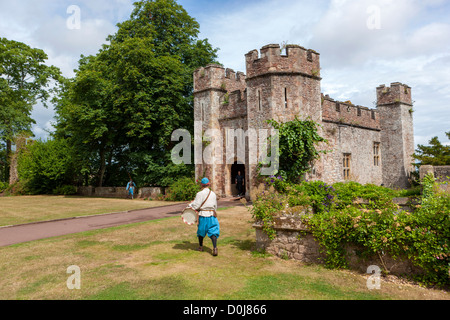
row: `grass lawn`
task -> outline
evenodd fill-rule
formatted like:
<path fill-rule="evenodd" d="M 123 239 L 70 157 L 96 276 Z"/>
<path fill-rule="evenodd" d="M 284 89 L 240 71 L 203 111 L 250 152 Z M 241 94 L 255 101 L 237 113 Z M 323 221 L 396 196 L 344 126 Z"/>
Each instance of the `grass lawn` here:
<path fill-rule="evenodd" d="M 142 209 L 159 206 L 174 204 L 174 202 L 153 201 L 118 199 L 91 198 L 72 196 L 22 196 L 20 197 L 0 197 L 0 226 L 14 225 L 34 222 L 69 218 L 77 216 L 83 216 L 110 213 L 119 212 L 137 209 Z"/>
<path fill-rule="evenodd" d="M 368 276 L 348 271 L 329 270 L 317 265 L 310 266 L 294 261 L 289 261 L 255 252 L 255 233 L 251 226 L 251 216 L 246 208 L 238 207 L 218 211 L 221 225 L 221 236 L 219 240 L 219 257 L 211 256 L 212 245 L 209 239 L 205 239 L 205 252 L 197 252 L 196 228 L 186 225 L 177 217 L 60 237 L 0 248 L 0 299 L 10 300 L 23 299 L 40 299 L 137 300 L 141 299 L 166 300 L 180 299 L 185 300 L 255 300 L 344 299 L 450 299 L 449 292 L 427 289 L 412 285 L 382 281 L 380 290 L 368 290 L 366 284 Z M 81 290 L 69 290 L 66 285 L 68 277 L 67 267 L 77 265 L 81 270 Z"/>

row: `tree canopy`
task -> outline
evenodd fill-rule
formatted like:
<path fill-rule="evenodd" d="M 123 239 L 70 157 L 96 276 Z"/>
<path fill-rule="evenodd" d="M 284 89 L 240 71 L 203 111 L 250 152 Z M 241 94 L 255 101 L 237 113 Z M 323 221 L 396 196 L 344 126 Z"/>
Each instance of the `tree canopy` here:
<path fill-rule="evenodd" d="M 2 179 L 6 179 L 9 171 L 9 159 L 11 152 L 11 146 L 12 142 L 17 135 L 23 132 L 27 132 L 31 134 L 31 127 L 36 121 L 30 117 L 32 110 L 37 101 L 41 101 L 45 107 L 51 91 L 50 86 L 52 80 L 58 81 L 62 81 L 60 70 L 53 66 L 46 66 L 45 61 L 49 58 L 44 51 L 40 49 L 33 48 L 23 43 L 4 38 L 0 38 L 0 139 L 4 144 L 6 150 L 2 161 L 6 167 L 3 171 L 5 175 Z"/>
<path fill-rule="evenodd" d="M 56 107 L 57 115 L 56 137 L 65 138 L 78 150 L 85 183 L 101 185 L 119 185 L 128 179 L 129 174 L 140 184 L 167 185 L 179 176 L 187 175 L 194 169 L 184 165 L 178 166 L 173 164 L 170 157 L 171 135 L 174 130 L 181 128 L 193 129 L 193 71 L 200 66 L 215 62 L 217 49 L 213 49 L 207 39 L 198 39 L 199 25 L 175 0 L 137 1 L 129 20 L 119 23 L 117 33 L 108 37 L 109 44 L 104 45 L 97 55 L 81 58 L 75 78 L 65 83 Z"/>
<path fill-rule="evenodd" d="M 433 137 L 429 142 L 428 146 L 419 144 L 415 153 L 413 156 L 418 162 L 415 166 L 419 167 L 422 165 L 432 165 L 437 166 L 450 165 L 450 145 L 444 145 L 439 141 L 438 137 Z M 450 131 L 445 133 L 450 141 Z"/>

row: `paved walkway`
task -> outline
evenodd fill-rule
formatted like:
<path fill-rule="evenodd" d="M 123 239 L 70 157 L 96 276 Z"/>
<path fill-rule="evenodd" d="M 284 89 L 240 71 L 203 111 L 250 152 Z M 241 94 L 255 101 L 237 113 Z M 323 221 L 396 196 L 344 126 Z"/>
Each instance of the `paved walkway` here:
<path fill-rule="evenodd" d="M 181 213 L 186 207 L 188 203 L 184 203 L 174 205 L 116 213 L 83 217 L 79 217 L 60 220 L 40 222 L 0 228 L 0 247 L 3 247 L 26 242 L 71 234 L 88 231 L 109 228 L 117 226 L 130 224 L 178 216 L 181 218 Z M 242 205 L 239 201 L 230 200 L 218 201 L 219 208 L 224 207 Z"/>

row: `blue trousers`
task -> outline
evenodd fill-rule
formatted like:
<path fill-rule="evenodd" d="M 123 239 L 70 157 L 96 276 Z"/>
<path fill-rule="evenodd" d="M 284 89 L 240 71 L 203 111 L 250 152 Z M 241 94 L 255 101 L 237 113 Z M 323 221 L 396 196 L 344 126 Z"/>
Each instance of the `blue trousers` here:
<path fill-rule="evenodd" d="M 204 238 L 207 234 L 211 239 L 211 237 L 216 236 L 218 239 L 220 235 L 220 227 L 219 222 L 217 218 L 213 216 L 209 217 L 204 217 L 200 216 L 199 219 L 199 224 L 197 234 L 198 237 L 202 237 Z"/>

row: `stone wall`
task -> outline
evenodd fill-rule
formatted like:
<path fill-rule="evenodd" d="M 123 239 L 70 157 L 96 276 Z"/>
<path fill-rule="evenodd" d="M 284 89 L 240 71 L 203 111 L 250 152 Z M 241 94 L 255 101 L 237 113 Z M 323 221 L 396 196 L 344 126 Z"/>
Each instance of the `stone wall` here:
<path fill-rule="evenodd" d="M 322 97 L 322 103 L 323 121 L 328 123 L 345 124 L 358 128 L 371 129 L 378 131 L 380 131 L 380 124 L 378 112 L 376 109 L 370 109 L 366 107 L 355 105 L 345 102 L 335 101 L 327 95 Z"/>
<path fill-rule="evenodd" d="M 224 101 L 225 95 L 222 99 L 221 103 L 219 107 L 219 120 L 227 120 L 241 118 L 247 116 L 247 91 L 236 90 L 228 94 L 228 101 Z"/>
<path fill-rule="evenodd" d="M 344 181 L 344 176 L 343 172 L 344 168 L 343 162 L 344 154 L 350 154 L 350 180 L 365 184 L 369 183 L 379 185 L 383 184 L 382 177 L 382 170 L 383 160 L 380 153 L 380 162 L 374 163 L 374 143 L 380 143 L 380 132 L 375 129 L 366 129 L 345 124 L 331 123 L 323 122 L 323 135 L 329 142 L 325 149 L 330 152 L 321 156 L 321 160 L 323 163 L 323 171 L 320 179 L 330 184 Z"/>
<path fill-rule="evenodd" d="M 144 187 L 138 189 L 138 197 L 141 198 L 149 198 L 154 199 L 161 195 L 164 195 L 165 193 L 165 188 L 159 187 Z"/>
<path fill-rule="evenodd" d="M 424 178 L 426 174 L 431 173 L 432 173 L 438 182 L 443 182 L 450 181 L 450 166 L 440 166 L 422 165 L 420 168 L 419 172 L 421 181 Z"/>
<path fill-rule="evenodd" d="M 19 181 L 18 168 L 17 170 L 18 164 L 18 160 L 17 153 L 15 153 L 10 157 L 10 161 L 9 180 L 9 184 L 12 185 Z"/>
<path fill-rule="evenodd" d="M 90 186 L 86 187 L 77 187 L 77 193 L 82 196 L 92 197 L 109 198 L 120 198 L 124 199 L 128 197 L 128 193 L 125 187 L 95 187 Z M 150 198 L 155 199 L 160 195 L 165 193 L 165 188 L 157 187 L 145 187 L 143 188 L 139 188 L 136 196 L 135 194 L 135 198 Z"/>
<path fill-rule="evenodd" d="M 270 240 L 266 233 L 262 230 L 262 224 L 256 222 L 253 226 L 256 231 L 256 244 L 257 250 L 264 251 L 284 259 L 293 259 L 310 264 L 324 264 L 325 254 L 321 252 L 320 244 L 311 233 L 307 226 L 303 224 L 298 216 L 285 215 L 276 218 L 274 225 L 277 235 L 274 240 Z M 361 258 L 362 249 L 355 245 L 350 245 L 346 247 L 346 255 L 349 268 L 355 270 L 366 273 L 368 267 L 372 265 L 376 265 L 394 275 L 415 274 L 423 273 L 421 269 L 413 265 L 410 260 L 399 258 L 395 259 L 391 256 L 387 254 Z"/>
<path fill-rule="evenodd" d="M 256 249 L 262 251 L 272 254 L 281 258 L 286 258 L 298 260 L 307 263 L 321 263 L 321 262 L 325 256 L 321 253 L 319 244 L 315 239 L 306 226 L 302 223 L 298 217 L 281 216 L 275 219 L 275 229 L 277 232 L 277 236 L 274 240 L 270 240 L 266 233 L 264 232 L 260 223 L 256 223 L 252 226 L 256 229 Z"/>
<path fill-rule="evenodd" d="M 9 181 L 9 184 L 12 185 L 19 181 L 18 166 L 18 156 L 21 150 L 22 150 L 26 147 L 28 143 L 33 143 L 32 140 L 28 140 L 25 136 L 20 136 L 16 137 L 15 141 L 16 151 L 11 154 L 10 159 Z"/>
<path fill-rule="evenodd" d="M 228 92 L 232 92 L 237 90 L 244 91 L 246 86 L 245 83 L 246 78 L 244 73 L 240 72 L 235 72 L 231 69 L 226 69 L 219 65 L 211 64 L 207 66 L 197 69 L 194 73 L 194 93 L 201 92 L 205 90 L 215 90 Z"/>
<path fill-rule="evenodd" d="M 450 194 L 450 166 L 440 166 L 422 165 L 419 170 L 420 180 L 422 181 L 425 176 L 429 173 L 432 173 L 436 179 L 437 182 L 441 183 L 439 187 L 440 187 L 440 189 Z"/>

